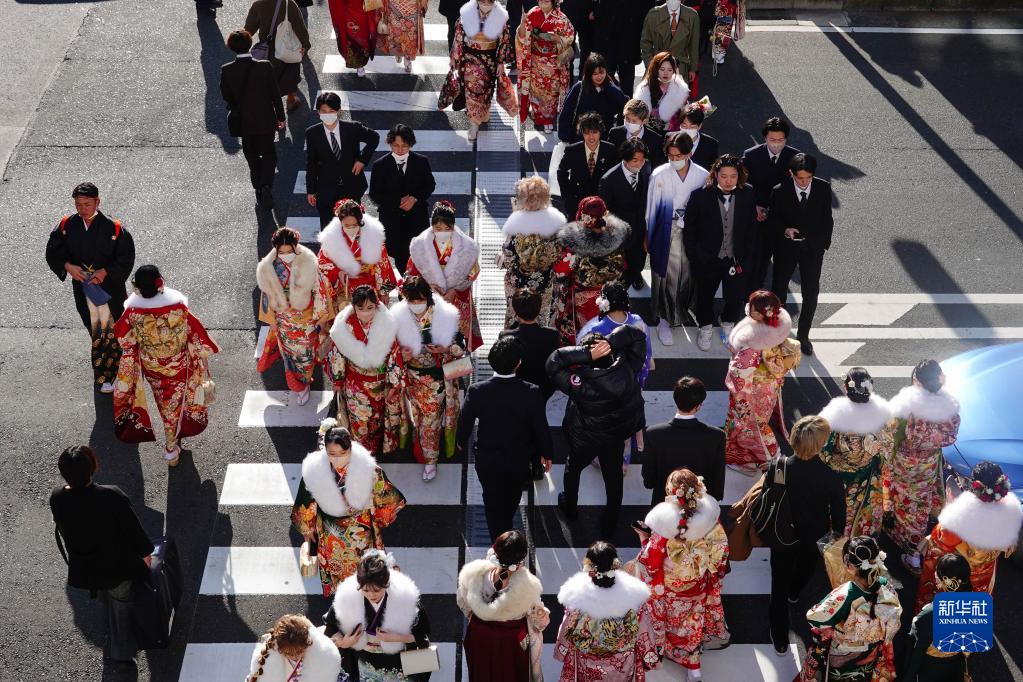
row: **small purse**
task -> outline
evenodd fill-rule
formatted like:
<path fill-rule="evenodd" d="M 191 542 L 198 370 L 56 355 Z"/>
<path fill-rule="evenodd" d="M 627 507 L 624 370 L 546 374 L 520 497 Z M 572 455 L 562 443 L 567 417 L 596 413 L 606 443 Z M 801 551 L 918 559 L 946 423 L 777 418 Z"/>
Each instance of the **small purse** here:
<path fill-rule="evenodd" d="M 301 545 L 299 559 L 300 571 L 303 578 L 308 578 L 316 576 L 318 572 L 318 552 L 313 543 L 306 541 Z"/>
<path fill-rule="evenodd" d="M 429 647 L 418 649 L 407 649 L 401 652 L 400 656 L 403 674 L 407 677 L 411 675 L 434 672 L 439 671 L 440 665 L 438 651 L 436 645 L 430 645 Z"/>
<path fill-rule="evenodd" d="M 388 35 L 390 31 L 389 30 L 389 26 L 385 20 L 381 18 L 377 26 L 377 35 Z"/>
<path fill-rule="evenodd" d="M 445 381 L 452 381 L 468 375 L 473 372 L 473 367 L 471 358 L 468 354 L 463 357 L 444 363 L 442 367 Z"/>

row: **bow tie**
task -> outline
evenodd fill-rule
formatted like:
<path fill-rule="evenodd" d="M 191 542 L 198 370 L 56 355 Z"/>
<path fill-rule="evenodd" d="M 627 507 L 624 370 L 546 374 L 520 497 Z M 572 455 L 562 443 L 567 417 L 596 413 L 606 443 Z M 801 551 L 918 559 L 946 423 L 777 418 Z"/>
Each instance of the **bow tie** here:
<path fill-rule="evenodd" d="M 721 192 L 720 195 L 719 199 L 723 202 L 727 200 L 732 197 L 733 193 L 731 192 Z"/>

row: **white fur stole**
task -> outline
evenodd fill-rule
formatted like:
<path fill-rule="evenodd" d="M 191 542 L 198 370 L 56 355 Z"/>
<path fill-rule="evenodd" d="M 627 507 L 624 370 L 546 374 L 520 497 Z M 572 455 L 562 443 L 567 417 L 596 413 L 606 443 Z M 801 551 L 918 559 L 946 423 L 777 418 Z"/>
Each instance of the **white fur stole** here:
<path fill-rule="evenodd" d="M 564 214 L 551 206 L 537 211 L 516 210 L 512 212 L 502 227 L 502 232 L 505 237 L 520 235 L 537 235 L 544 238 L 553 237 L 567 222 Z"/>
<path fill-rule="evenodd" d="M 984 502 L 971 492 L 967 491 L 962 493 L 939 513 L 938 520 L 942 527 L 954 533 L 974 548 L 983 550 L 998 551 L 1007 550 L 1016 546 L 1023 521 L 1023 510 L 1018 497 L 1011 492 L 998 501 Z"/>
<path fill-rule="evenodd" d="M 478 8 L 476 0 L 470 0 L 460 7 L 459 17 L 467 38 L 473 39 L 481 30 L 489 40 L 498 40 L 509 18 L 507 11 L 500 3 L 495 1 L 493 8 L 488 15 L 485 22 L 481 25 Z"/>
<path fill-rule="evenodd" d="M 360 273 L 363 264 L 373 265 L 379 262 L 385 240 L 384 228 L 378 219 L 366 214 L 363 218 L 363 224 L 360 230 L 359 240 L 361 259 L 356 259 L 348 245 L 339 219 L 335 218 L 319 233 L 318 240 L 321 245 L 321 251 L 338 267 L 352 277 Z"/>
<path fill-rule="evenodd" d="M 901 389 L 889 403 L 893 417 L 905 419 L 914 418 L 931 422 L 943 422 L 953 418 L 959 413 L 959 401 L 944 388 L 933 394 L 920 386 L 910 385 Z"/>
<path fill-rule="evenodd" d="M 566 608 L 580 611 L 595 619 L 622 618 L 630 611 L 640 609 L 650 597 L 650 590 L 644 582 L 619 569 L 615 574 L 615 583 L 609 588 L 600 587 L 593 583 L 587 572 L 581 571 L 575 574 L 564 583 L 559 591 L 557 599 Z"/>
<path fill-rule="evenodd" d="M 455 288 L 464 287 L 473 268 L 478 263 L 479 249 L 477 242 L 456 227 L 452 235 L 452 251 L 445 266 L 441 266 L 434 245 L 433 228 L 428 228 L 414 238 L 410 244 L 410 253 L 413 261 L 424 279 L 430 284 L 447 290 Z"/>
<path fill-rule="evenodd" d="M 381 367 L 391 351 L 396 337 L 397 325 L 390 311 L 380 302 L 368 334 L 366 344 L 357 339 L 348 324 L 348 319 L 355 314 L 353 306 L 349 305 L 335 318 L 329 335 L 340 352 L 355 366 L 368 369 Z"/>
<path fill-rule="evenodd" d="M 431 333 L 432 343 L 443 346 L 449 346 L 453 342 L 459 326 L 459 313 L 457 308 L 439 296 L 435 294 L 431 325 Z M 400 301 L 393 306 L 390 311 L 394 318 L 397 326 L 397 337 L 399 345 L 413 356 L 418 355 L 422 352 L 422 334 L 420 324 L 408 306 L 407 301 Z"/>
<path fill-rule="evenodd" d="M 337 485 L 335 475 L 325 450 L 319 450 L 308 454 L 303 460 L 301 467 L 302 477 L 307 489 L 323 512 L 332 517 L 343 517 L 354 511 L 359 511 L 370 508 L 377 476 L 377 461 L 362 444 L 352 441 L 351 456 L 345 472 L 345 494 L 343 498 Z"/>
<path fill-rule="evenodd" d="M 379 627 L 395 634 L 409 635 L 419 607 L 420 591 L 411 578 L 396 570 L 391 569 L 384 614 Z M 350 634 L 358 624 L 363 624 L 363 633 L 353 648 L 357 650 L 363 650 L 367 643 L 364 597 L 358 586 L 357 576 L 353 575 L 338 585 L 333 601 L 334 612 L 343 633 Z M 381 642 L 380 647 L 386 653 L 398 653 L 405 649 L 406 645 L 398 642 Z"/>
<path fill-rule="evenodd" d="M 281 312 L 290 306 L 294 310 L 305 310 L 309 305 L 314 287 L 318 284 L 318 266 L 317 255 L 305 246 L 297 245 L 295 249 L 296 257 L 290 265 L 289 295 L 285 300 L 284 291 L 274 265 L 277 255 L 276 249 L 272 249 L 257 265 L 256 274 L 257 283 L 261 291 L 267 295 L 271 309 Z"/>
<path fill-rule="evenodd" d="M 142 309 L 154 309 L 173 305 L 182 304 L 187 307 L 188 301 L 187 297 L 177 290 L 168 287 L 164 287 L 163 291 L 150 298 L 145 298 L 134 292 L 129 295 L 126 300 L 124 306 L 125 311 L 129 308 Z"/>
<path fill-rule="evenodd" d="M 737 350 L 748 348 L 756 350 L 765 350 L 779 345 L 790 335 L 792 324 L 791 317 L 787 311 L 781 308 L 778 312 L 780 322 L 776 328 L 761 322 L 757 322 L 747 315 L 734 327 L 729 338 L 730 344 Z"/>
<path fill-rule="evenodd" d="M 877 434 L 891 419 L 891 410 L 888 402 L 876 394 L 872 394 L 867 403 L 857 403 L 852 401 L 846 396 L 839 396 L 832 399 L 818 415 L 826 419 L 834 432 L 857 435 Z"/>
<path fill-rule="evenodd" d="M 492 602 L 485 602 L 482 597 L 482 585 L 484 580 L 488 580 L 491 569 L 496 567 L 488 560 L 482 559 L 469 562 L 463 566 L 459 573 L 458 582 L 459 595 L 472 611 L 473 616 L 485 621 L 500 622 L 524 618 L 533 606 L 541 602 L 542 587 L 541 582 L 524 567 L 510 573 L 507 588 L 496 595 Z"/>

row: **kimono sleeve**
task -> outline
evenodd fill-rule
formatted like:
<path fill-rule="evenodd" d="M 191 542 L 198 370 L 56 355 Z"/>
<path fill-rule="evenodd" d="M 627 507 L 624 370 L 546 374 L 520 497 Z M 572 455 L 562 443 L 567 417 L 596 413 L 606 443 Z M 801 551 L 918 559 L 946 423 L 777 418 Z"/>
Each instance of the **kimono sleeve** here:
<path fill-rule="evenodd" d="M 654 620 L 654 615 L 648 601 L 638 610 L 638 622 L 639 628 L 637 636 L 635 653 L 637 662 L 647 671 L 657 668 L 660 663 L 660 657 L 657 650 L 657 633 Z"/>
<path fill-rule="evenodd" d="M 565 662 L 573 646 L 568 637 L 575 627 L 580 617 L 580 613 L 576 610 L 566 609 L 558 631 L 555 647 L 554 658 L 560 662 Z"/>
<path fill-rule="evenodd" d="M 381 255 L 378 267 L 378 276 L 381 299 L 385 301 L 388 300 L 391 291 L 399 286 L 399 281 L 391 264 L 391 261 L 385 245 L 381 247 Z"/>
<path fill-rule="evenodd" d="M 906 441 L 913 447 L 920 449 L 946 447 L 956 442 L 960 421 L 960 416 L 956 415 L 951 418 L 943 421 L 935 422 L 913 419 L 909 420 L 906 427 Z"/>
<path fill-rule="evenodd" d="M 430 625 L 426 610 L 423 608 L 421 602 L 417 606 L 417 613 L 411 628 L 411 633 L 415 640 L 415 648 L 425 648 L 430 646 Z"/>
<path fill-rule="evenodd" d="M 304 537 L 314 536 L 317 531 L 316 524 L 318 508 L 317 504 L 302 480 L 300 484 L 292 510 L 291 517 L 292 523 L 296 530 Z"/>
<path fill-rule="evenodd" d="M 460 19 L 456 21 L 455 27 L 454 38 L 452 44 L 450 56 L 452 62 L 455 68 L 461 68 L 461 62 L 463 58 L 465 38 L 465 33 L 463 25 Z M 505 31 L 503 38 L 506 44 L 507 41 L 507 35 Z"/>
<path fill-rule="evenodd" d="M 375 524 L 380 527 L 390 526 L 396 519 L 398 514 L 406 505 L 406 498 L 389 480 L 381 468 L 377 467 L 376 474 L 376 480 L 373 491 L 373 514 Z"/>
<path fill-rule="evenodd" d="M 515 52 L 511 40 L 511 35 L 507 23 L 502 30 L 502 34 L 500 38 L 497 52 L 497 56 L 500 70 L 500 65 L 509 63 L 515 56 Z"/>
<path fill-rule="evenodd" d="M 219 352 L 219 347 L 212 339 L 205 328 L 196 316 L 189 311 L 188 316 L 189 337 L 188 342 L 189 350 L 191 354 L 198 354 L 204 357 Z"/>
<path fill-rule="evenodd" d="M 61 230 L 59 224 L 49 235 L 45 249 L 45 258 L 48 266 L 61 281 L 65 281 L 68 274 L 64 267 L 65 262 L 70 262 L 70 256 L 67 244 L 67 237 L 65 232 Z"/>

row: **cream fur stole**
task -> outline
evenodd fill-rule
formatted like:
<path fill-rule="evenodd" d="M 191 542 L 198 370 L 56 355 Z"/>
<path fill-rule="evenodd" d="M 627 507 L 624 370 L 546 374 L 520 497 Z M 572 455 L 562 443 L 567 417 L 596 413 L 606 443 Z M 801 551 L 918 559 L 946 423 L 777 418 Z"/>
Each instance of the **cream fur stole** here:
<path fill-rule="evenodd" d="M 876 394 L 872 394 L 867 403 L 855 403 L 845 396 L 834 397 L 818 415 L 826 419 L 834 432 L 857 435 L 865 435 L 878 433 L 891 419 L 891 410 L 888 402 Z"/>
<path fill-rule="evenodd" d="M 993 551 L 1009 550 L 1017 544 L 1023 516 L 1019 498 L 1011 492 L 999 501 L 983 502 L 970 491 L 961 494 L 940 512 L 938 520 L 942 527 L 954 533 L 974 548 Z"/>
<path fill-rule="evenodd" d="M 177 290 L 168 287 L 164 287 L 163 291 L 150 298 L 145 298 L 135 292 L 129 295 L 124 304 L 125 309 L 131 308 L 142 309 L 154 309 L 173 305 L 182 304 L 187 307 L 188 303 L 187 297 Z"/>
<path fill-rule="evenodd" d="M 719 503 L 710 495 L 705 493 L 700 499 L 696 510 L 689 520 L 683 539 L 690 540 L 697 540 L 702 538 L 712 531 L 719 521 Z M 663 502 L 656 505 L 646 516 L 645 523 L 656 533 L 662 537 L 669 539 L 676 538 L 678 531 L 678 524 L 681 514 L 680 506 L 674 503 Z"/>
<path fill-rule="evenodd" d="M 901 389 L 889 403 L 893 417 L 905 419 L 912 417 L 926 421 L 935 422 L 942 422 L 954 418 L 959 412 L 959 401 L 944 388 L 934 394 L 919 386 L 911 385 Z"/>
<path fill-rule="evenodd" d="M 667 122 L 685 106 L 690 91 L 682 77 L 676 74 L 666 93 L 661 98 L 657 107 L 660 120 Z M 636 91 L 635 98 L 642 100 L 653 110 L 650 84 L 646 81 L 642 81 Z"/>
<path fill-rule="evenodd" d="M 502 232 L 505 237 L 521 235 L 537 235 L 544 238 L 554 236 L 567 222 L 564 214 L 551 206 L 537 211 L 527 211 L 519 210 L 513 211 L 502 227 Z"/>
<path fill-rule="evenodd" d="M 406 301 L 400 301 L 389 310 L 395 320 L 397 328 L 397 337 L 399 345 L 414 356 L 422 353 L 422 336 L 420 324 L 410 309 Z M 453 342 L 459 326 L 459 313 L 457 308 L 435 294 L 433 313 L 431 324 L 431 337 L 434 344 L 448 347 Z"/>
<path fill-rule="evenodd" d="M 464 288 L 471 272 L 478 261 L 479 247 L 475 241 L 455 226 L 452 236 L 452 251 L 446 266 L 441 267 L 434 244 L 433 229 L 428 228 L 414 238 L 410 244 L 410 253 L 413 261 L 425 280 L 431 285 L 440 287 L 446 290 Z"/>
<path fill-rule="evenodd" d="M 377 461 L 365 447 L 353 440 L 351 451 L 351 457 L 345 473 L 345 493 L 343 497 L 337 485 L 335 475 L 325 450 L 319 450 L 308 454 L 304 459 L 301 466 L 302 477 L 307 489 L 316 502 L 320 510 L 331 517 L 343 517 L 354 511 L 361 511 L 371 506 L 377 475 Z"/>
<path fill-rule="evenodd" d="M 330 337 L 343 355 L 356 366 L 369 369 L 380 367 L 391 352 L 396 337 L 397 325 L 389 310 L 381 303 L 378 308 L 368 333 L 366 344 L 356 339 L 347 322 L 349 317 L 355 314 L 353 306 L 349 305 L 337 316 L 330 331 Z"/>
<path fill-rule="evenodd" d="M 489 40 L 497 40 L 501 34 L 509 18 L 507 11 L 500 3 L 495 1 L 493 8 L 481 28 L 478 7 L 476 0 L 470 0 L 460 7 L 459 17 L 467 38 L 473 38 L 482 31 Z"/>
<path fill-rule="evenodd" d="M 321 251 L 336 265 L 350 276 L 358 275 L 363 264 L 376 264 L 380 260 L 385 239 L 384 227 L 378 219 L 366 214 L 364 216 L 359 238 L 361 253 L 361 262 L 357 260 L 346 242 L 340 220 L 335 218 L 319 233 L 318 240 L 321 245 Z"/>
<path fill-rule="evenodd" d="M 301 676 L 302 682 L 336 682 L 341 666 L 341 655 L 335 644 L 318 629 L 312 627 L 310 634 L 313 644 L 304 652 Z M 259 680 L 282 681 L 287 679 L 291 672 L 291 666 L 277 650 L 270 649 L 263 667 L 263 674 Z M 249 675 L 255 674 L 259 668 L 259 661 L 266 638 L 265 634 L 257 644 L 252 656 Z"/>
<path fill-rule="evenodd" d="M 305 246 L 297 245 L 295 249 L 296 257 L 290 265 L 289 296 L 285 299 L 284 290 L 274 266 L 277 255 L 276 249 L 272 249 L 257 265 L 256 272 L 257 283 L 261 291 L 268 296 L 270 307 L 276 311 L 284 311 L 288 306 L 297 311 L 305 310 L 309 305 L 314 287 L 318 284 L 318 268 L 317 255 Z"/>
<path fill-rule="evenodd" d="M 748 348 L 756 350 L 765 350 L 779 345 L 790 335 L 792 324 L 791 316 L 783 308 L 779 313 L 779 324 L 776 328 L 763 323 L 754 321 L 751 317 L 746 316 L 735 326 L 729 338 L 730 344 L 737 350 Z"/>
<path fill-rule="evenodd" d="M 474 616 L 485 621 L 500 622 L 524 618 L 534 605 L 541 603 L 542 586 L 540 581 L 524 567 L 510 573 L 507 588 L 496 595 L 495 600 L 487 604 L 482 597 L 482 585 L 484 580 L 488 580 L 489 572 L 496 566 L 488 560 L 482 559 L 469 562 L 463 566 L 459 573 L 458 582 L 459 594 Z"/>
<path fill-rule="evenodd" d="M 419 607 L 420 590 L 410 578 L 401 572 L 391 569 L 384 614 L 380 628 L 396 634 L 409 635 Z M 334 612 L 343 633 L 350 634 L 358 624 L 363 624 L 363 633 L 353 648 L 360 650 L 364 649 L 367 643 L 364 596 L 359 589 L 356 575 L 352 575 L 338 586 L 333 601 Z M 406 644 L 394 642 L 380 642 L 381 649 L 386 653 L 399 653 L 405 649 Z"/>
<path fill-rule="evenodd" d="M 650 590 L 644 582 L 619 569 L 615 574 L 615 584 L 608 588 L 599 587 L 593 583 L 588 573 L 581 571 L 570 578 L 562 585 L 557 597 L 559 602 L 567 609 L 577 610 L 596 619 L 621 618 L 631 611 L 640 609 L 650 597 Z"/>

